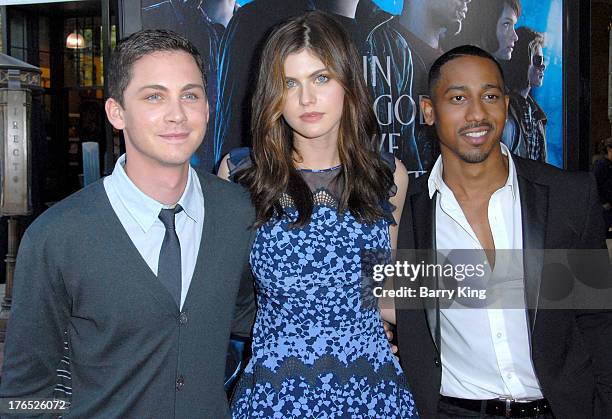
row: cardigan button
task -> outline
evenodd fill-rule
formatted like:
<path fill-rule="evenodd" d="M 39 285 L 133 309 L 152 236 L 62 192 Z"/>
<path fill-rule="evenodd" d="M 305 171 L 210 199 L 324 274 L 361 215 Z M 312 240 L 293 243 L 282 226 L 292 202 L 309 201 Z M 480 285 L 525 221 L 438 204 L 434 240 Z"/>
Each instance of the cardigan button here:
<path fill-rule="evenodd" d="M 176 390 L 179 391 L 182 389 L 185 383 L 183 376 L 179 376 L 176 381 Z"/>
<path fill-rule="evenodd" d="M 185 312 L 181 312 L 179 316 L 179 322 L 181 325 L 185 325 L 187 323 L 188 319 L 188 317 L 186 313 Z"/>

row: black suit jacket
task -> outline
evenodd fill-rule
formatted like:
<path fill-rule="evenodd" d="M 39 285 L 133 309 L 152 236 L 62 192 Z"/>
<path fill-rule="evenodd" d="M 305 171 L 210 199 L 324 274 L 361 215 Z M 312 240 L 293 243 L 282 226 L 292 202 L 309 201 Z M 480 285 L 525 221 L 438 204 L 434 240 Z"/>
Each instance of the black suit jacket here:
<path fill-rule="evenodd" d="M 526 299 L 529 307 L 528 314 L 532 357 L 536 374 L 544 395 L 548 399 L 557 418 L 612 418 L 612 312 L 608 310 L 538 310 L 542 263 L 541 258 L 528 257 L 530 249 L 601 249 L 604 242 L 603 220 L 594 182 L 587 173 L 569 173 L 544 164 L 514 157 L 521 200 L 523 243 L 526 257 L 524 262 Z M 432 309 L 422 301 L 417 309 L 397 309 L 397 333 L 400 359 L 411 386 L 417 408 L 425 418 L 436 417 L 442 370 L 439 347 L 439 315 L 428 316 L 435 323 L 430 325 L 425 311 Z M 402 215 L 398 240 L 398 249 L 435 249 L 435 201 L 428 196 L 427 176 L 422 176 L 411 184 Z"/>

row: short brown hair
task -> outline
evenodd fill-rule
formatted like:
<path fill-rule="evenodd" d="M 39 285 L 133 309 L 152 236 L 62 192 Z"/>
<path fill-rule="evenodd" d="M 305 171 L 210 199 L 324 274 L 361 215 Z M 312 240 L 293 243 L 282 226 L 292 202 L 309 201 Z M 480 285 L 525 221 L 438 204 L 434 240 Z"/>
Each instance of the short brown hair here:
<path fill-rule="evenodd" d="M 162 52 L 183 51 L 191 55 L 194 59 L 201 73 L 205 89 L 206 87 L 206 77 L 204 71 L 203 61 L 195 46 L 188 40 L 175 32 L 167 30 L 155 29 L 153 30 L 149 29 L 136 32 L 120 41 L 111 56 L 108 73 L 107 82 L 109 97 L 113 98 L 123 105 L 123 94 L 129 83 L 132 77 L 132 68 L 134 63 L 141 58 L 147 55 L 157 52 Z"/>

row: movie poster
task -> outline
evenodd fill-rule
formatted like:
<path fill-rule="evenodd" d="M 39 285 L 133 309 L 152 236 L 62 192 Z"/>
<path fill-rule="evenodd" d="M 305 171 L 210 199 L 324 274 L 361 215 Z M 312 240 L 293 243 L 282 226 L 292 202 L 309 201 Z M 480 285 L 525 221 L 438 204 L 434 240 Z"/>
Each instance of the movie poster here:
<path fill-rule="evenodd" d="M 267 35 L 274 26 L 287 18 L 315 9 L 332 11 L 349 33 L 361 55 L 364 79 L 372 94 L 372 105 L 378 119 L 380 131 L 377 139 L 381 149 L 391 152 L 401 159 L 410 172 L 422 173 L 430 169 L 439 154 L 435 130 L 423 123 L 419 110 L 419 97 L 428 94 L 427 73 L 433 61 L 448 49 L 464 44 L 478 45 L 492 54 L 502 64 L 511 103 L 502 141 L 517 155 L 562 166 L 563 156 L 562 58 L 562 0 L 332 0 L 244 0 L 236 2 L 153 0 L 142 0 L 142 28 L 163 27 L 173 29 L 187 36 L 197 45 L 208 64 L 207 70 L 211 116 L 205 141 L 192 160 L 193 164 L 205 170 L 213 170 L 220 159 L 233 148 L 250 145 L 250 102 L 256 79 L 260 51 Z"/>

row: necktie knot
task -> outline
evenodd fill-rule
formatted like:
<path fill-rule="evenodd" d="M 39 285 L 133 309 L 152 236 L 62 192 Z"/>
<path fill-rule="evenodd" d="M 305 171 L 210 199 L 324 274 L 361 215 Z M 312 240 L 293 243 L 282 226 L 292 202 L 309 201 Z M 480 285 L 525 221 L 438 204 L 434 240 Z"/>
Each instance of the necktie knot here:
<path fill-rule="evenodd" d="M 162 208 L 158 217 L 164 225 L 167 230 L 175 230 L 175 215 L 179 213 L 183 210 L 181 206 L 177 204 L 174 208 Z"/>

